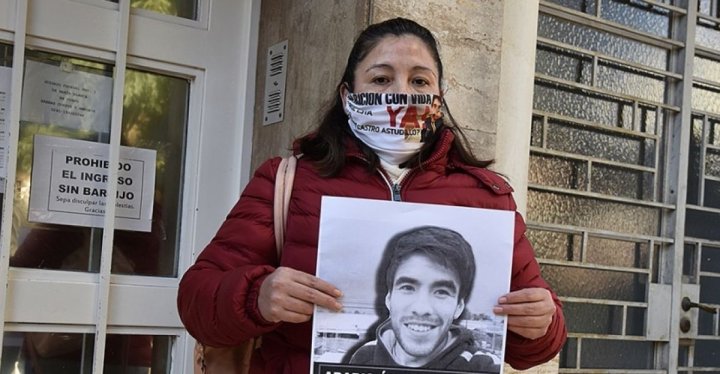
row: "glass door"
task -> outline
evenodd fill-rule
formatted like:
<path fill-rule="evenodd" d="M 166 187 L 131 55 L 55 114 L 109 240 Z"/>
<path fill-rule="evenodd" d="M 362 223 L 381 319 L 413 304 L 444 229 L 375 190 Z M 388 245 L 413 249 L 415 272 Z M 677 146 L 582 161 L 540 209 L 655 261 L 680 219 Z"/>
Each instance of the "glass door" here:
<path fill-rule="evenodd" d="M 241 157 L 249 151 L 254 77 L 254 50 L 259 1 L 216 2 L 202 1 L 0 0 L 0 119 L 0 171 L 3 214 L 1 222 L 0 282 L 9 284 L 0 297 L 4 312 L 0 372 L 107 373 L 189 372 L 193 341 L 185 334 L 174 306 L 180 275 L 211 236 L 247 178 L 249 161 Z"/>

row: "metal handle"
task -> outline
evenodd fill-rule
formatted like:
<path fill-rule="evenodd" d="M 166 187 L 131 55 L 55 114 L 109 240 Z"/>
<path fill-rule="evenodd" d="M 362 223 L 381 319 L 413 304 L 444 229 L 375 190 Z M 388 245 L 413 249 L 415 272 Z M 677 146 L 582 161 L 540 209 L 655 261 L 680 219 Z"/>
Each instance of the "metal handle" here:
<path fill-rule="evenodd" d="M 692 308 L 696 307 L 705 311 L 712 314 L 716 314 L 717 313 L 717 309 L 713 307 L 691 301 L 688 297 L 684 297 L 681 302 L 681 306 L 684 311 L 688 311 Z"/>

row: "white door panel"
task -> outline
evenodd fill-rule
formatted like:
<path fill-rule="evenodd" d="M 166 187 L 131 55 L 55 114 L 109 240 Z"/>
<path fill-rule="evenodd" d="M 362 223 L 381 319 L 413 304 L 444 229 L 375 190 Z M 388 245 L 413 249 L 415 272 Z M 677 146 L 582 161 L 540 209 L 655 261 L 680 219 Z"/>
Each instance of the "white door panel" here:
<path fill-rule="evenodd" d="M 27 35 L 53 40 L 72 41 L 73 44 L 109 51 L 114 51 L 117 45 L 118 11 L 97 6 L 89 5 L 75 1 L 61 0 L 33 0 L 28 3 Z"/>
<path fill-rule="evenodd" d="M 109 325 L 122 326 L 143 326 L 152 327 L 183 328 L 176 310 L 177 287 L 166 287 L 135 285 L 119 285 L 115 284 L 110 287 L 110 302 L 111 308 L 108 320 Z"/>
<path fill-rule="evenodd" d="M 6 322 L 25 323 L 63 324 L 94 325 L 96 310 L 97 285 L 92 283 L 64 282 L 53 280 L 33 280 L 24 279 L 20 280 L 10 280 L 8 286 L 7 303 L 8 307 L 5 314 Z"/>
<path fill-rule="evenodd" d="M 2 1 L 0 4 L 0 30 L 10 30 L 14 29 L 15 21 L 15 10 L 14 1 Z"/>

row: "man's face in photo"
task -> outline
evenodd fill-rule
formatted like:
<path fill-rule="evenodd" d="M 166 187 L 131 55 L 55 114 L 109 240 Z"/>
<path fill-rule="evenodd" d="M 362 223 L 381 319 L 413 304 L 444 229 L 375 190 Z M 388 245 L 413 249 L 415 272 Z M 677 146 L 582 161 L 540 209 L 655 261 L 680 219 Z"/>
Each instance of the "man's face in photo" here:
<path fill-rule="evenodd" d="M 460 282 L 457 275 L 452 271 L 421 254 L 413 254 L 402 262 L 397 269 L 391 288 L 386 297 L 385 302 L 390 314 L 391 324 L 397 340 L 405 353 L 416 358 L 426 357 L 443 347 L 439 346 L 446 341 L 447 333 L 453 321 L 460 316 L 464 308 L 464 301 L 459 299 Z"/>
<path fill-rule="evenodd" d="M 433 100 L 431 107 L 432 107 L 432 118 L 436 120 L 441 117 L 442 114 L 440 110 L 441 106 L 441 102 L 439 98 L 435 97 Z"/>

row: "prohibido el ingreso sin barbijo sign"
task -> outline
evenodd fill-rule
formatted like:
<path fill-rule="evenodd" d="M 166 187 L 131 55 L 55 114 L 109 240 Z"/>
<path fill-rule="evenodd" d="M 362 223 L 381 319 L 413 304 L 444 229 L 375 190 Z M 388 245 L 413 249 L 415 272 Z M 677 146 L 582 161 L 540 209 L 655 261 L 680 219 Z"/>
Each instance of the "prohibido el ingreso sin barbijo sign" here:
<path fill-rule="evenodd" d="M 120 146 L 120 159 L 118 165 L 110 165 L 108 158 L 109 144 L 46 136 L 36 135 L 34 141 L 34 149 L 29 211 L 28 219 L 32 222 L 50 223 L 92 227 L 103 227 L 103 219 L 106 209 L 110 168 L 117 167 L 117 188 L 115 205 L 116 229 L 150 232 L 151 228 L 154 193 L 156 150 Z"/>

